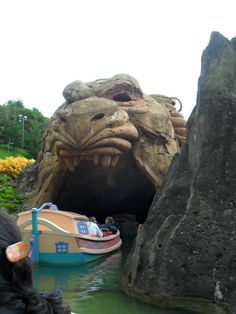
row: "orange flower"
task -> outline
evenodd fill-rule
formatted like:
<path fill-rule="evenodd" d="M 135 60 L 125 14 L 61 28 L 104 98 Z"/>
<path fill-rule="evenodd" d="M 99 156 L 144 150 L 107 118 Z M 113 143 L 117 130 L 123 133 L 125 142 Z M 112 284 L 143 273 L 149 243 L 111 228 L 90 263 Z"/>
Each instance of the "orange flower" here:
<path fill-rule="evenodd" d="M 17 157 L 9 157 L 5 159 L 0 159 L 0 173 L 6 173 L 12 177 L 12 178 L 16 178 L 22 171 L 25 167 L 29 165 L 34 163 L 36 161 L 33 159 L 28 159 L 24 157 L 19 156 Z"/>

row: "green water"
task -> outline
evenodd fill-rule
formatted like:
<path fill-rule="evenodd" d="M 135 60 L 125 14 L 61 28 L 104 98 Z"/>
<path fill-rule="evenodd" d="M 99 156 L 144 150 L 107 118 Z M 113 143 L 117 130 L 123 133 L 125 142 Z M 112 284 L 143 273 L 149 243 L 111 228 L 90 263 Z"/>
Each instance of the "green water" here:
<path fill-rule="evenodd" d="M 60 288 L 63 292 L 65 303 L 69 304 L 73 312 L 77 314 L 95 314 L 99 313 L 108 314 L 177 314 L 191 313 L 178 310 L 173 310 L 163 309 L 148 305 L 125 295 L 122 290 L 119 280 L 122 272 L 122 267 L 127 256 L 127 252 L 125 248 L 95 262 L 80 266 L 73 267 L 69 266 L 58 267 L 46 266 L 39 266 L 34 268 L 34 282 L 36 287 L 41 291 L 51 291 Z"/>

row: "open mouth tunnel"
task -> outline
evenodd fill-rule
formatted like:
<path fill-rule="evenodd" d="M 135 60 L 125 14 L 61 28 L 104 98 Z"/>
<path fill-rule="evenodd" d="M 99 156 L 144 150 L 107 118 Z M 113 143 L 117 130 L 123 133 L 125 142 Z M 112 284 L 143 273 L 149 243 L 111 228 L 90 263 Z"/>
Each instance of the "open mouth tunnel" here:
<path fill-rule="evenodd" d="M 73 173 L 68 173 L 63 180 L 58 190 L 58 197 L 54 201 L 61 210 L 77 212 L 89 216 L 95 216 L 100 223 L 104 222 L 106 216 L 110 216 L 119 217 L 126 216 L 130 217 L 138 223 L 143 223 L 147 217 L 149 208 L 152 202 L 155 192 L 154 188 L 151 184 L 138 168 L 130 154 L 125 154 L 120 157 L 119 163 L 114 167 L 104 168 L 100 165 L 95 166 L 92 162 L 86 161 L 82 161 L 77 167 Z"/>

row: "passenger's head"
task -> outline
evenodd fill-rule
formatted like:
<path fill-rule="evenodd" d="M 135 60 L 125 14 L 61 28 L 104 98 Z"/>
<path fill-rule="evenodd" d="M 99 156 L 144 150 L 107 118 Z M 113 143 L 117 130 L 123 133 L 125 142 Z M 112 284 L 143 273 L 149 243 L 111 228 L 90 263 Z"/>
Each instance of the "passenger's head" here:
<path fill-rule="evenodd" d="M 37 292 L 33 287 L 31 262 L 27 256 L 13 263 L 10 254 L 6 254 L 6 250 L 11 245 L 15 244 L 22 241 L 21 232 L 13 219 L 8 214 L 1 210 L 0 211 L 0 289 L 0 305 L 12 310 L 15 309 L 20 310 L 24 313 L 29 314 L 65 314 L 70 313 L 70 309 L 62 303 L 62 296 L 60 292 L 43 294 Z M 19 243 L 23 246 L 25 244 Z M 13 248 L 16 250 L 17 246 Z"/>
<path fill-rule="evenodd" d="M 95 217 L 93 216 L 89 218 L 90 221 L 96 223 L 97 223 L 97 221 Z"/>
<path fill-rule="evenodd" d="M 108 224 L 114 224 L 115 222 L 113 218 L 114 217 L 109 216 L 107 218 L 106 216 L 105 223 Z"/>

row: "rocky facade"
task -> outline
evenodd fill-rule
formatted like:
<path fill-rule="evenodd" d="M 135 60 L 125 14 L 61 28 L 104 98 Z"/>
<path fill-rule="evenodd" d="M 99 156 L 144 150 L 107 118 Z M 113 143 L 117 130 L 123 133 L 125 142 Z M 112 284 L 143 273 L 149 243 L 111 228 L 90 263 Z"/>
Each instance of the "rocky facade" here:
<path fill-rule="evenodd" d="M 201 75 L 199 79 L 197 104 L 188 122 L 187 129 L 187 143 L 183 146 L 180 154 L 174 158 L 164 181 L 150 208 L 147 220 L 144 224 L 139 226 L 138 236 L 126 264 L 122 280 L 125 289 L 128 294 L 145 299 L 149 302 L 178 307 L 186 307 L 199 313 L 236 313 L 236 169 L 235 165 L 236 155 L 236 37 L 230 41 L 218 33 L 213 32 L 208 46 L 203 53 Z"/>

